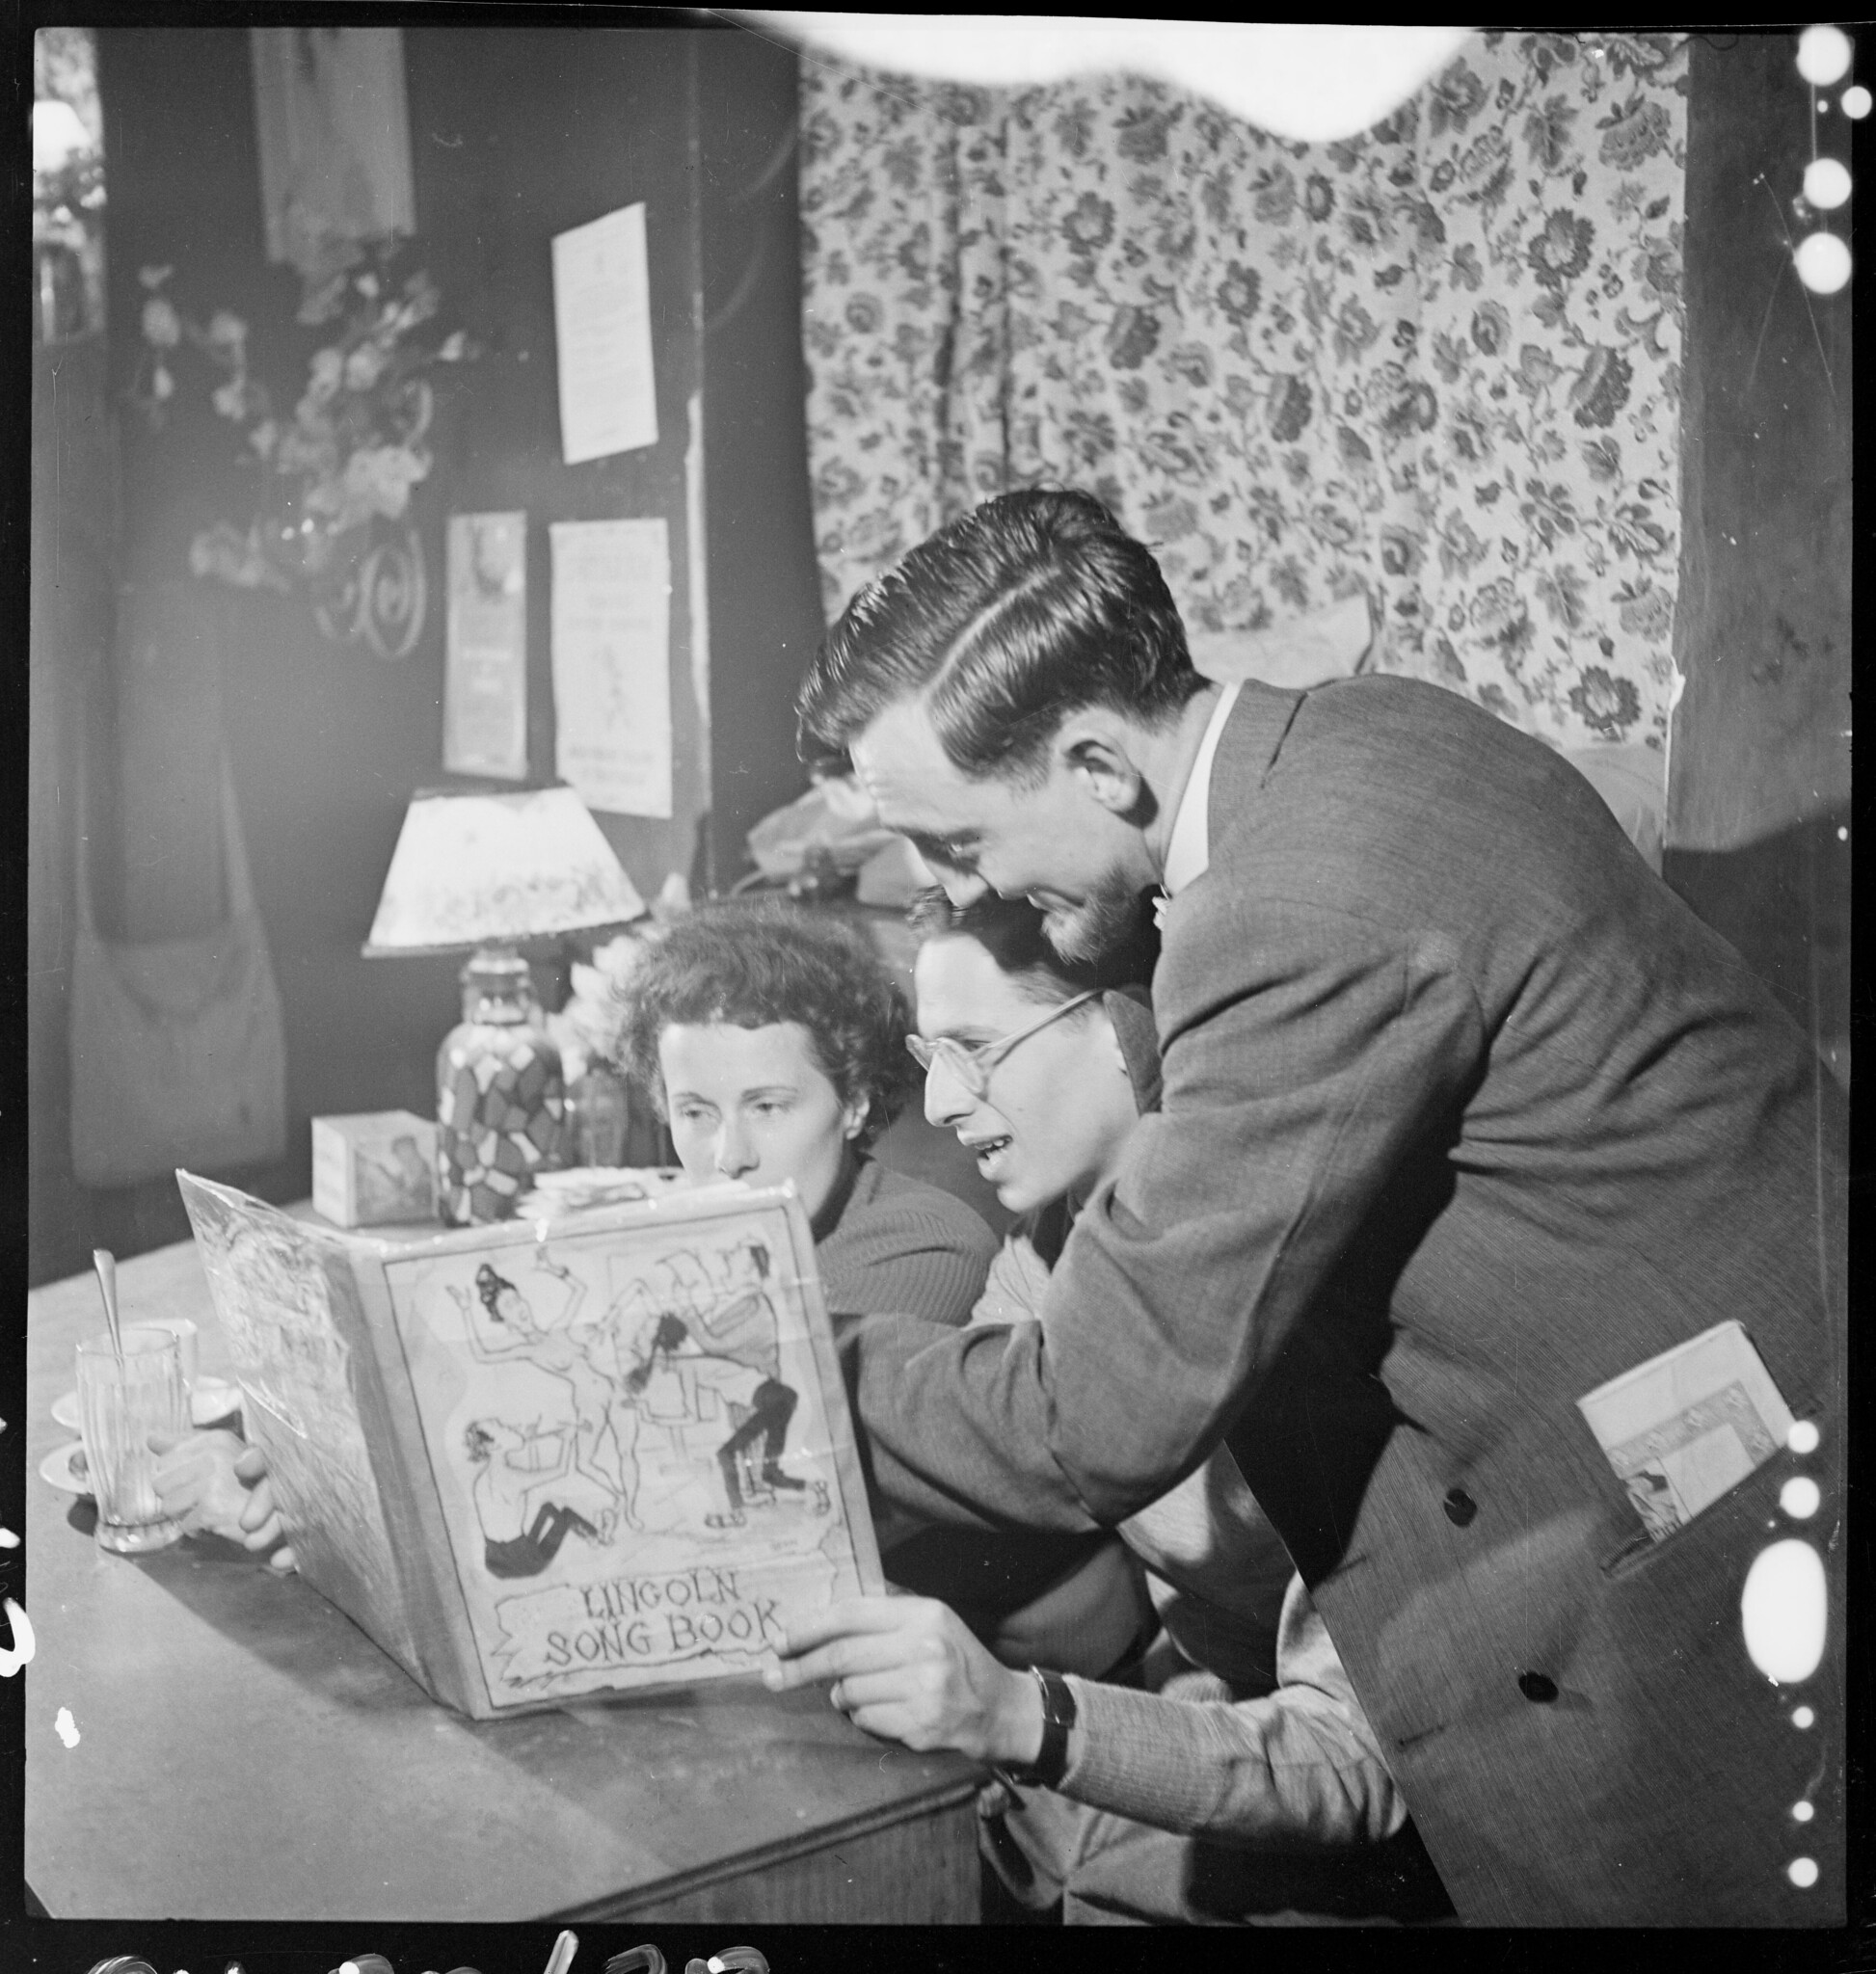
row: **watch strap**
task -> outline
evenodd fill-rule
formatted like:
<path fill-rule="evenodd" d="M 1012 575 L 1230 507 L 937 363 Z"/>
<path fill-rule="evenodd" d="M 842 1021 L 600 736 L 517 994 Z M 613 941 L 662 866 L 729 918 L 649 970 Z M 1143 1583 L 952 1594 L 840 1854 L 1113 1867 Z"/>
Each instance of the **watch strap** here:
<path fill-rule="evenodd" d="M 1069 1734 L 1077 1719 L 1077 1707 L 1072 1691 L 1059 1673 L 1038 1667 L 1029 1668 L 1041 1690 L 1043 1708 L 1043 1734 L 1035 1761 L 1026 1765 L 1012 1765 L 1004 1772 L 1011 1781 L 1028 1786 L 1059 1787 L 1067 1770 Z"/>

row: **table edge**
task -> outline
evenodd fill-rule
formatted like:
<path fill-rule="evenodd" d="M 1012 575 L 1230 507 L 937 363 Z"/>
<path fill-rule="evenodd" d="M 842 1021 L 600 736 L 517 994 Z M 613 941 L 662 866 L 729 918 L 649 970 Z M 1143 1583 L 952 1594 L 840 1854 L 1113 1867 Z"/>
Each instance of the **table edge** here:
<path fill-rule="evenodd" d="M 619 1893 L 544 1914 L 543 1919 L 555 1922 L 603 1923 L 634 1916 L 665 1903 L 832 1849 L 835 1844 L 885 1830 L 930 1815 L 973 1798 L 990 1777 L 987 1770 L 972 1763 L 963 1774 L 928 1785 L 918 1793 L 844 1819 L 712 1863 L 682 1870 Z"/>

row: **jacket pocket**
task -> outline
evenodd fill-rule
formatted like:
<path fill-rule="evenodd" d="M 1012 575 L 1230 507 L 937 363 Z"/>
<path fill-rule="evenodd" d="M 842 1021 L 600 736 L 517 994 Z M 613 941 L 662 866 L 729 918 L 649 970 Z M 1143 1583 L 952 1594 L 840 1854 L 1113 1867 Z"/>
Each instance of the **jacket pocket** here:
<path fill-rule="evenodd" d="M 1795 1457 L 1782 1450 L 1659 1541 L 1638 1526 L 1600 1560 L 1600 1569 L 1610 1580 L 1622 1582 L 1674 1571 L 1669 1559 L 1712 1560 L 1737 1546 L 1743 1559 L 1741 1574 L 1759 1546 L 1778 1536 L 1778 1494 L 1785 1480 L 1800 1469 Z M 1635 1513 L 1624 1492 L 1620 1495 L 1625 1513 L 1635 1522 Z M 1785 1531 L 1802 1534 L 1802 1526 Z"/>

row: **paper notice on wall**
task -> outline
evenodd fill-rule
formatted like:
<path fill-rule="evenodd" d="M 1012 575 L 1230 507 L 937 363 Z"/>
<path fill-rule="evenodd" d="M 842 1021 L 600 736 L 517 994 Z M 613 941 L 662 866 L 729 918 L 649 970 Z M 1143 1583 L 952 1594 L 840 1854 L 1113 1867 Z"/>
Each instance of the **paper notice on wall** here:
<path fill-rule="evenodd" d="M 443 765 L 446 772 L 521 780 L 526 777 L 525 558 L 525 515 L 520 512 L 450 516 L 447 536 L 447 606 Z"/>
<path fill-rule="evenodd" d="M 553 523 L 549 528 L 551 566 L 551 665 L 555 705 L 557 771 L 593 810 L 668 819 L 672 814 L 672 724 L 669 675 L 670 562 L 666 521 L 661 518 Z"/>
<path fill-rule="evenodd" d="M 551 241 L 559 403 L 564 461 L 574 465 L 657 441 L 646 242 L 646 207 L 640 202 L 556 236 Z"/>

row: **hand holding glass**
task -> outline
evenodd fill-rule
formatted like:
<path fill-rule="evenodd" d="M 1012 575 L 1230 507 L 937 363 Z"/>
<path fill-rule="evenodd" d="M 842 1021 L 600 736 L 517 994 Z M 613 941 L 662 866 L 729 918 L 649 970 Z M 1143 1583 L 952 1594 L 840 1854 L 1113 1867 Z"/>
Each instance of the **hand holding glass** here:
<path fill-rule="evenodd" d="M 77 1382 L 84 1444 L 97 1507 L 95 1537 L 100 1548 L 119 1554 L 143 1554 L 168 1546 L 181 1537 L 182 1528 L 166 1513 L 154 1486 L 155 1458 L 147 1444 L 151 1433 L 179 1434 L 190 1429 L 189 1404 L 177 1337 L 163 1329 L 131 1327 L 124 1329 L 121 1360 L 104 1335 L 80 1343 L 77 1351 Z"/>

